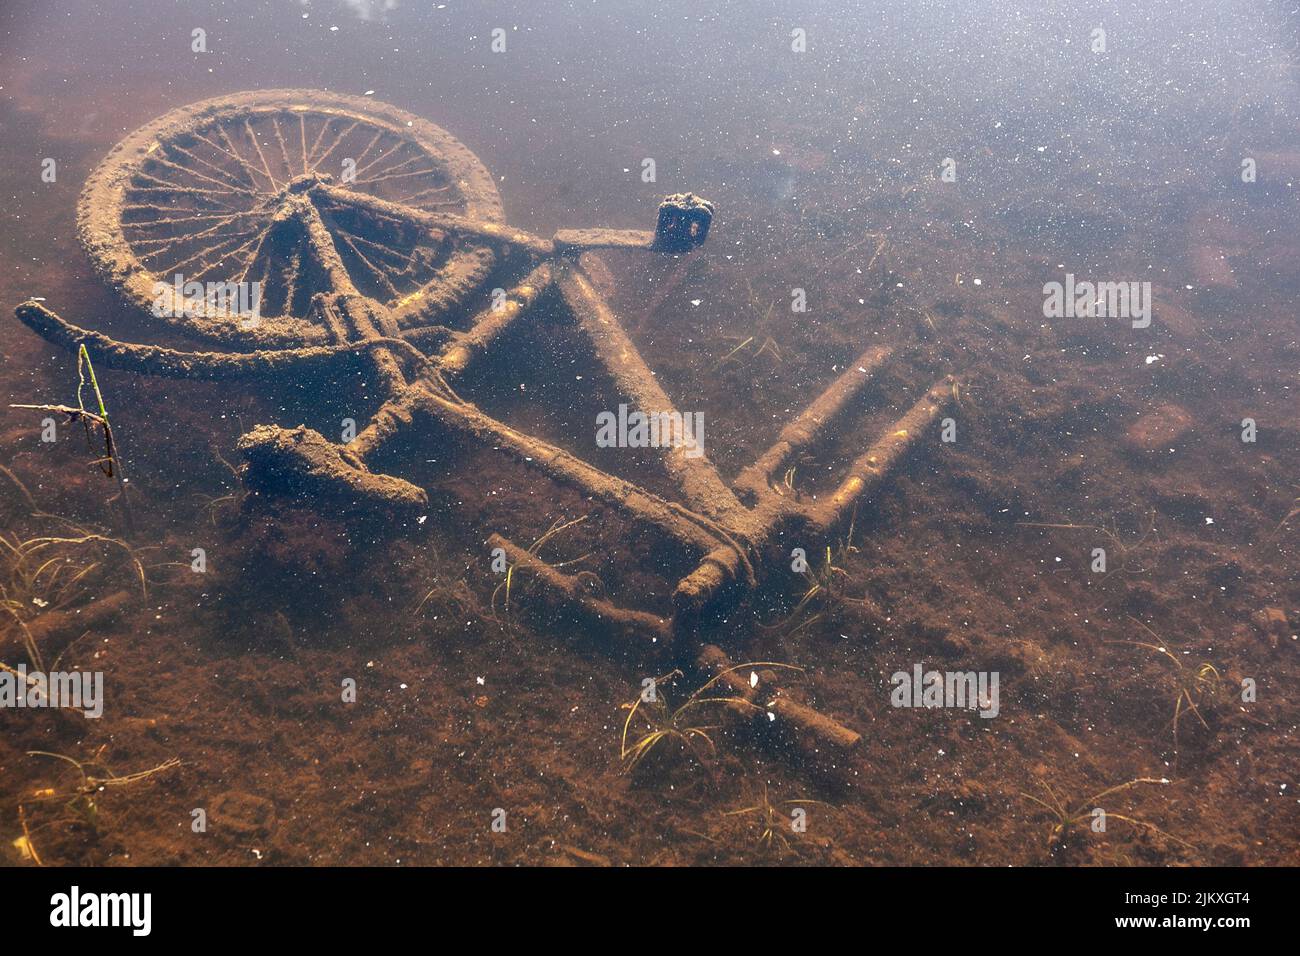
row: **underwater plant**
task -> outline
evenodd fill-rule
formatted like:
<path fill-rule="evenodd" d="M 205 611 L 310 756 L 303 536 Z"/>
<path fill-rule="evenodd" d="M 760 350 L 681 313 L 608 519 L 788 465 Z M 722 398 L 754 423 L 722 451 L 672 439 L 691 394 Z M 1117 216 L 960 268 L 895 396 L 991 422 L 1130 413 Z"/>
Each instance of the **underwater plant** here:
<path fill-rule="evenodd" d="M 1111 561 L 1109 569 L 1101 573 L 1100 580 L 1104 585 L 1113 576 L 1138 575 L 1147 573 L 1153 569 L 1153 564 L 1142 560 L 1141 553 L 1148 545 L 1160 545 L 1160 536 L 1156 523 L 1157 513 L 1153 509 L 1146 520 L 1138 525 L 1130 539 L 1125 537 L 1117 515 L 1112 515 L 1108 521 L 1098 525 L 1091 525 L 1072 523 L 1016 522 L 1019 527 L 1066 530 L 1086 530 L 1103 536 L 1111 542 L 1112 553 L 1118 557 L 1118 561 Z"/>
<path fill-rule="evenodd" d="M 750 309 L 758 319 L 753 331 L 744 336 L 742 341 L 716 362 L 715 368 L 721 367 L 734 359 L 739 360 L 743 353 L 748 353 L 747 361 L 751 361 L 759 358 L 765 354 L 769 354 L 777 364 L 783 361 L 780 348 L 773 337 L 764 330 L 770 327 L 778 300 L 773 299 L 764 310 L 761 305 L 749 279 L 745 279 Z M 750 345 L 757 345 L 751 350 Z"/>
<path fill-rule="evenodd" d="M 1152 824 L 1134 817 L 1101 810 L 1097 805 L 1098 801 L 1113 794 L 1120 793 L 1140 784 L 1168 785 L 1171 781 L 1164 778 L 1137 778 L 1100 791 L 1078 802 L 1072 810 L 1047 782 L 1040 782 L 1049 799 L 1044 800 L 1031 794 L 1021 791 L 1020 796 L 1040 806 L 1050 814 L 1053 822 L 1048 834 L 1046 849 L 1050 856 L 1056 846 L 1062 845 L 1076 830 L 1094 820 L 1099 811 L 1108 819 L 1120 820 L 1132 826 L 1150 831 L 1189 848 L 1194 848 L 1191 844 L 1160 829 Z"/>
<path fill-rule="evenodd" d="M 232 490 L 222 495 L 212 496 L 201 494 L 195 495 L 203 500 L 211 524 L 216 526 L 218 513 L 223 506 L 232 505 L 237 508 L 242 506 L 248 495 L 247 489 L 240 480 L 239 471 L 221 453 L 219 448 L 214 444 L 210 447 L 212 453 L 216 459 L 234 479 Z"/>
<path fill-rule="evenodd" d="M 768 786 L 765 781 L 759 802 L 755 805 L 725 812 L 724 817 L 735 817 L 757 814 L 761 829 L 756 840 L 757 848 L 766 851 L 776 849 L 779 857 L 793 851 L 793 845 L 785 832 L 791 823 L 791 819 L 778 808 L 814 805 L 830 806 L 823 801 L 805 798 L 795 798 L 774 802 L 770 800 Z"/>
<path fill-rule="evenodd" d="M 667 742 L 673 741 L 692 754 L 702 764 L 702 754 L 697 748 L 697 741 L 708 745 L 710 754 L 717 751 L 710 733 L 721 728 L 721 724 L 704 724 L 695 722 L 694 712 L 701 707 L 730 705 L 753 706 L 737 697 L 701 698 L 708 685 L 695 690 L 680 706 L 672 707 L 662 693 L 662 687 L 683 675 L 679 669 L 653 679 L 654 691 L 647 700 L 645 692 L 632 702 L 620 706 L 627 711 L 620 741 L 620 757 L 626 772 L 631 773 L 653 752 Z M 629 735 L 634 720 L 639 715 L 647 727 L 629 745 Z"/>
<path fill-rule="evenodd" d="M 1172 720 L 1173 745 L 1176 757 L 1179 743 L 1179 724 L 1184 714 L 1191 713 L 1206 731 L 1212 730 L 1202 711 L 1210 712 L 1224 702 L 1226 688 L 1220 671 L 1210 662 L 1202 662 L 1194 668 L 1185 665 L 1146 624 L 1134 618 L 1129 618 L 1160 643 L 1152 643 L 1137 641 L 1109 641 L 1108 644 L 1143 648 L 1161 656 L 1174 666 L 1172 680 L 1174 695 L 1174 708 Z"/>
<path fill-rule="evenodd" d="M 182 763 L 178 758 L 171 758 L 151 768 L 122 775 L 115 773 L 100 760 L 101 749 L 93 758 L 83 761 L 51 751 L 27 751 L 28 756 L 48 758 L 61 761 L 75 768 L 80 779 L 68 789 L 46 788 L 38 790 L 19 804 L 18 813 L 23 834 L 15 843 L 22 855 L 39 866 L 44 865 L 33 839 L 34 832 L 61 824 L 79 824 L 99 833 L 101 829 L 100 805 L 101 795 L 109 791 L 126 787 L 177 767 Z M 26 806 L 30 805 L 58 805 L 60 812 L 36 826 L 29 826 Z"/>
<path fill-rule="evenodd" d="M 101 583 L 108 575 L 131 578 L 145 598 L 149 594 L 145 568 L 135 550 L 123 540 L 85 529 L 66 519 L 41 513 L 25 485 L 8 469 L 0 465 L 0 471 L 19 492 L 30 512 L 26 519 L 33 529 L 57 522 L 65 529 L 64 533 L 34 533 L 27 537 L 14 531 L 0 532 L 0 637 L 15 632 L 32 668 L 45 671 L 41 637 L 67 608 L 87 593 L 91 583 Z M 116 608 L 111 596 L 85 610 L 80 625 L 86 627 Z"/>
<path fill-rule="evenodd" d="M 766 336 L 752 352 L 751 359 L 756 359 L 765 354 L 771 354 L 777 363 L 783 360 L 779 347 L 771 336 Z M 718 361 L 717 365 L 721 366 L 748 349 L 751 344 L 755 342 L 755 336 L 751 335 L 744 339 L 735 347 Z"/>
<path fill-rule="evenodd" d="M 825 619 L 837 619 L 847 610 L 856 609 L 872 617 L 882 617 L 874 601 L 866 594 L 855 598 L 846 591 L 853 577 L 841 565 L 860 550 L 852 543 L 856 524 L 856 508 L 846 536 L 838 547 L 826 546 L 823 561 L 818 564 L 809 564 L 801 574 L 807 584 L 805 590 L 790 614 L 782 620 L 772 625 L 759 625 L 762 630 L 778 630 L 796 634 Z M 793 491 L 794 471 L 793 466 L 786 474 L 785 485 Z"/>
<path fill-rule="evenodd" d="M 515 573 L 520 563 L 516 562 L 507 564 L 504 580 L 494 588 L 490 600 L 488 618 L 504 627 L 509 627 L 513 623 L 510 619 L 511 599 L 514 588 Z M 555 520 L 546 532 L 534 541 L 525 551 L 525 556 L 537 559 L 543 546 L 561 533 L 586 521 L 589 515 L 567 521 L 562 517 Z M 553 568 L 560 568 L 579 563 L 589 558 L 590 553 L 566 561 L 549 564 Z M 497 606 L 498 598 L 502 598 L 503 617 L 497 614 Z M 593 572 L 583 572 L 592 578 L 599 580 Z"/>
<path fill-rule="evenodd" d="M 667 742 L 676 742 L 702 765 L 704 752 L 698 745 L 707 745 L 709 755 L 717 752 L 711 733 L 722 728 L 722 724 L 703 724 L 697 715 L 703 708 L 716 707 L 719 717 L 727 710 L 747 716 L 765 713 L 765 709 L 731 690 L 725 681 L 735 672 L 746 669 L 773 668 L 801 671 L 793 665 L 769 662 L 745 662 L 722 669 L 689 695 L 679 706 L 672 706 L 662 691 L 664 686 L 684 676 L 679 668 L 655 679 L 634 701 L 621 705 L 628 713 L 623 725 L 620 743 L 620 759 L 629 773 Z M 633 722 L 638 716 L 646 728 L 628 744 Z"/>
<path fill-rule="evenodd" d="M 1300 495 L 1294 499 L 1293 506 L 1287 514 L 1281 519 L 1272 532 L 1272 537 L 1276 537 L 1278 533 L 1295 518 L 1300 515 Z"/>

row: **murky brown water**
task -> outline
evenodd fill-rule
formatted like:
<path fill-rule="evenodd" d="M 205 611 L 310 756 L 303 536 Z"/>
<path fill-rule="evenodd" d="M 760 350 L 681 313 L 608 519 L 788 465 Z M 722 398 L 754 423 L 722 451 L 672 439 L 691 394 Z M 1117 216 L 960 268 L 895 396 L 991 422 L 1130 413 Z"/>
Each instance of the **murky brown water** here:
<path fill-rule="evenodd" d="M 689 257 L 620 250 L 588 270 L 678 410 L 703 415 L 705 451 L 729 483 L 871 346 L 894 350 L 839 423 L 771 477 L 782 497 L 806 505 L 827 500 L 850 465 L 944 374 L 958 383 L 892 473 L 827 531 L 788 528 L 746 550 L 756 582 L 684 628 L 658 659 L 572 611 L 551 611 L 535 573 L 495 574 L 490 535 L 526 545 L 576 519 L 539 549 L 590 597 L 670 617 L 673 588 L 699 555 L 483 444 L 419 421 L 370 464 L 426 491 L 423 513 L 391 521 L 311 495 L 245 495 L 236 441 L 256 424 L 307 425 L 333 438 L 348 417 L 364 425 L 386 394 L 366 362 L 214 383 L 96 370 L 135 495 L 131 530 L 77 425 L 42 442 L 42 413 L 8 408 L 0 418 L 6 616 L 0 663 L 103 673 L 103 716 L 24 708 L 0 709 L 0 845 L 10 864 L 247 864 L 1281 864 L 1297 860 L 1296 723 L 1300 437 L 1297 420 L 1300 127 L 1296 14 L 1282 6 L 896 4 L 870 15 L 854 4 L 526 4 L 284 3 L 148 3 L 0 10 L 1 394 L 4 404 L 76 403 L 77 360 L 15 320 L 9 310 L 34 295 L 69 322 L 135 342 L 209 348 L 124 305 L 96 275 L 76 235 L 78 193 L 97 164 L 130 132 L 181 105 L 247 89 L 319 89 L 386 102 L 449 130 L 491 171 L 509 224 L 543 237 L 570 226 L 651 229 L 664 195 L 691 189 L 718 205 L 709 240 Z M 489 414 L 674 502 L 684 499 L 648 451 L 596 447 L 593 421 L 627 399 L 553 296 L 455 388 Z M 651 677 L 671 712 L 710 679 L 695 651 L 715 643 L 737 662 L 759 688 L 748 705 L 700 704 L 668 724 L 648 702 L 627 714 Z M 997 708 L 896 707 L 894 678 L 921 670 L 998 675 Z M 1132 315 L 1049 315 L 1049 282 L 1138 282 Z M 847 753 L 781 711 L 776 699 L 807 706 L 862 739 Z M 623 749 L 670 728 L 633 770 Z M 86 780 L 161 769 L 85 793 Z"/>

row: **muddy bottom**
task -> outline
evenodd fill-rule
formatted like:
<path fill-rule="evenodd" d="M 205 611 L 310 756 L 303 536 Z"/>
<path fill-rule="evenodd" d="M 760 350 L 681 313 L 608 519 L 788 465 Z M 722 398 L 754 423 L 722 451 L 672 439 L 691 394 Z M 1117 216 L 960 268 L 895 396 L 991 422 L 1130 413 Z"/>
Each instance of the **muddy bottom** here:
<path fill-rule="evenodd" d="M 102 675 L 102 715 L 18 706 L 0 710 L 0 856 L 7 865 L 1296 865 L 1300 504 L 1295 170 L 1300 169 L 1300 123 L 1247 89 L 1237 105 L 1171 100 L 1165 128 L 1114 108 L 1145 162 L 1058 104 L 1110 102 L 1104 74 L 1064 93 L 1035 79 L 1032 107 L 1014 108 L 1002 77 L 977 76 L 968 94 L 915 93 L 884 66 L 844 79 L 844 62 L 820 60 L 810 74 L 762 51 L 763 24 L 742 22 L 741 90 L 709 75 L 718 116 L 707 137 L 686 136 L 702 95 L 682 77 L 663 78 L 644 113 L 635 109 L 649 66 L 615 23 L 592 27 L 628 71 L 575 65 L 563 82 L 603 98 L 557 93 L 554 60 L 527 53 L 488 97 L 479 40 L 447 52 L 454 80 L 436 101 L 399 51 L 431 21 L 356 19 L 331 11 L 370 68 L 345 60 L 347 93 L 369 90 L 461 136 L 499 180 L 507 221 L 544 236 L 569 225 L 652 229 L 658 200 L 682 186 L 718 203 L 708 241 L 693 253 L 603 252 L 602 293 L 677 408 L 702 415 L 706 452 L 729 483 L 872 345 L 892 354 L 835 424 L 773 477 L 782 496 L 824 501 L 854 461 L 944 375 L 954 376 L 951 403 L 881 484 L 823 533 L 788 531 L 754 550 L 755 586 L 709 612 L 661 653 L 548 601 L 535 573 L 500 574 L 489 539 L 498 534 L 579 576 L 586 594 L 650 614 L 671 617 L 674 588 L 700 557 L 586 493 L 420 419 L 372 464 L 424 491 L 428 506 L 374 513 L 307 492 L 287 496 L 240 481 L 237 440 L 258 425 L 308 426 L 333 440 L 346 418 L 365 424 L 385 394 L 366 361 L 220 383 L 97 371 L 130 490 L 129 518 L 102 463 L 102 434 L 56 415 L 7 408 L 0 418 L 0 664 Z M 35 336 L 7 310 L 34 295 L 72 322 L 133 341 L 193 348 L 197 344 L 126 305 L 96 278 L 75 238 L 77 189 L 117 140 L 172 107 L 245 88 L 340 86 L 325 67 L 265 61 L 236 78 L 185 74 L 171 90 L 129 72 L 102 90 L 77 57 L 97 21 L 76 22 L 63 53 L 13 69 L 0 94 L 0 177 L 12 195 L 0 282 L 2 404 L 77 404 L 77 357 Z M 648 450 L 594 447 L 595 417 L 627 399 L 561 307 L 547 299 L 457 391 L 498 419 L 675 501 L 671 478 Z M 1044 301 L 1068 273 L 1077 280 L 1150 282 L 1150 315 L 1051 315 Z M 984 695 L 961 704 L 910 685 L 928 672 L 968 674 Z M 842 747 L 775 714 L 792 705 L 813 709 L 860 739 Z M 1236 151 L 1243 140 L 1272 163 L 1254 188 L 1240 181 Z M 722 648 L 740 680 L 711 682 L 701 646 Z M 337 49 L 314 9 L 300 41 L 321 56 Z M 56 184 L 27 175 L 34 154 L 60 157 Z M 915 52 L 890 33 L 884 63 L 911 63 Z M 298 29 L 300 10 L 286 3 L 266 15 L 283 29 Z M 451 10 L 457 28 L 487 43 L 484 24 Z M 646 151 L 659 154 L 660 181 L 637 180 Z M 567 51 L 556 24 L 536 22 L 538 40 Z M 941 176 L 949 153 L 960 157 L 956 182 Z M 30 34 L 62 37 L 44 17 Z"/>

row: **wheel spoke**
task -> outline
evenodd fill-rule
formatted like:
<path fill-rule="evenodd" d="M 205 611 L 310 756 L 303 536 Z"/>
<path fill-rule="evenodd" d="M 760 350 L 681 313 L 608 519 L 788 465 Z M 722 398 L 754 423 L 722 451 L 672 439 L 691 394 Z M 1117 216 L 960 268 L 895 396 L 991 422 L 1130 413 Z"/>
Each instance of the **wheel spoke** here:
<path fill-rule="evenodd" d="M 271 183 L 274 190 L 279 191 L 280 185 L 271 172 L 265 156 L 248 119 L 246 117 L 243 122 L 243 127 L 248 137 L 251 141 L 262 165 L 263 173 Z"/>
<path fill-rule="evenodd" d="M 279 147 L 284 169 L 284 174 L 287 181 L 293 177 L 293 173 L 286 143 L 277 118 L 274 114 L 271 118 L 276 139 Z"/>
<path fill-rule="evenodd" d="M 380 173 L 386 174 L 395 172 L 404 168 L 414 163 L 428 160 L 428 157 L 422 154 L 417 154 L 377 172 L 376 175 Z M 374 163 L 368 165 L 363 169 L 358 171 L 358 176 L 369 170 Z M 399 149 L 406 144 L 400 142 L 397 148 Z"/>
<path fill-rule="evenodd" d="M 388 174 L 375 178 L 355 181 L 354 185 L 371 185 L 382 182 L 394 180 L 405 179 L 415 176 L 434 174 L 439 171 L 431 168 L 411 171 L 403 173 L 392 174 Z"/>
<path fill-rule="evenodd" d="M 241 283 L 247 280 L 249 270 L 261 254 L 267 238 L 270 233 L 269 229 L 262 231 L 257 241 L 257 245 L 251 256 L 245 264 L 235 281 Z"/>
<path fill-rule="evenodd" d="M 219 166 L 178 144 L 174 143 L 167 148 L 207 167 L 225 179 L 222 181 L 228 186 L 240 188 L 230 170 Z"/>
<path fill-rule="evenodd" d="M 325 160 L 346 138 L 360 123 L 355 121 L 335 138 L 328 149 L 324 151 L 316 162 L 317 166 L 323 164 Z"/>
<path fill-rule="evenodd" d="M 347 234 L 340 232 L 336 237 L 342 240 L 356 257 L 389 293 L 392 298 L 400 297 L 400 293 L 384 273 L 365 256 Z"/>
<path fill-rule="evenodd" d="M 216 198 L 224 194 L 205 189 L 193 187 L 178 187 L 170 185 L 164 187 L 152 186 L 138 186 L 132 185 L 131 194 L 162 194 L 174 197 L 180 195 L 192 195 L 206 197 L 205 201 L 213 202 L 233 212 L 247 211 Z M 180 211 L 191 211 L 189 210 L 176 210 Z"/>
<path fill-rule="evenodd" d="M 220 220 L 224 221 L 256 215 L 265 215 L 257 209 L 228 214 L 208 213 L 191 216 L 173 218 L 127 221 L 122 224 L 124 228 L 150 228 L 157 225 L 170 225 L 191 222 Z M 177 212 L 176 207 L 161 206 L 153 204 L 123 206 L 123 212 L 144 211 L 164 213 Z"/>
<path fill-rule="evenodd" d="M 304 175 L 309 171 L 308 157 L 306 139 L 306 126 L 304 114 L 299 113 L 298 118 L 300 130 L 300 138 L 302 165 L 300 173 Z"/>
<path fill-rule="evenodd" d="M 362 161 L 374 146 L 384 135 L 385 131 L 381 129 L 375 133 L 375 135 L 355 160 L 356 165 L 360 165 Z"/>
<path fill-rule="evenodd" d="M 243 193 L 250 195 L 254 194 L 227 181 L 219 180 L 193 169 L 178 165 L 170 160 L 160 157 L 154 157 L 152 162 L 187 176 L 191 176 L 229 191 Z"/>
<path fill-rule="evenodd" d="M 406 254 L 395 248 L 366 237 L 353 234 L 352 239 L 378 251 L 381 255 L 386 254 L 397 259 L 405 264 L 404 272 L 413 273 L 418 267 L 418 263 L 414 254 Z"/>
<path fill-rule="evenodd" d="M 256 180 L 254 168 L 239 154 L 233 150 L 233 143 L 230 149 L 222 146 L 200 133 L 195 133 L 196 138 L 202 141 L 219 153 L 224 153 L 236 162 L 240 168 L 244 170 L 249 186 L 254 190 L 261 190 Z M 225 136 L 223 129 L 218 131 L 229 143 L 229 138 Z"/>
<path fill-rule="evenodd" d="M 258 176 L 263 175 L 238 149 L 225 126 L 219 126 L 216 130 L 218 135 L 226 145 L 226 151 L 237 159 L 241 166 L 247 170 L 250 184 L 254 190 L 261 191 L 265 188 L 258 181 Z"/>
<path fill-rule="evenodd" d="M 157 274 L 162 275 L 174 274 L 182 271 L 183 267 L 197 261 L 201 262 L 206 267 L 210 267 L 206 261 L 207 257 L 228 246 L 232 243 L 239 244 L 239 240 L 251 233 L 242 233 L 227 237 L 217 243 L 198 252 L 168 268 L 155 270 Z M 222 259 L 226 252 L 216 258 Z M 227 252 L 234 251 L 234 245 Z M 145 258 L 153 258 L 152 254 Z"/>
<path fill-rule="evenodd" d="M 402 149 L 405 143 L 400 141 L 378 156 L 364 167 L 359 167 L 356 175 L 361 176 L 377 164 Z"/>
<path fill-rule="evenodd" d="M 309 172 L 315 170 L 315 162 L 314 158 L 318 147 L 332 125 L 334 121 L 334 117 L 328 117 L 316 137 L 312 145 L 308 151 L 306 161 L 307 167 L 303 172 Z"/>
<path fill-rule="evenodd" d="M 176 237 L 167 237 L 156 239 L 139 239 L 133 240 L 133 245 L 138 247 L 154 244 L 165 243 L 174 245 L 190 242 L 208 237 L 220 230 L 226 228 L 226 223 L 217 223 L 199 232 Z"/>
<path fill-rule="evenodd" d="M 248 240 L 236 248 L 224 253 L 214 262 L 203 268 L 192 276 L 193 279 L 198 280 L 222 264 L 228 259 L 232 257 L 239 257 L 240 253 L 252 246 L 259 241 L 263 233 L 254 234 L 254 238 Z M 242 279 L 237 281 L 242 283 Z M 252 259 L 248 260 L 251 264 Z"/>
<path fill-rule="evenodd" d="M 233 188 L 224 184 L 220 190 L 203 190 L 203 188 L 172 181 L 142 170 L 136 174 L 136 179 L 164 188 L 169 188 L 177 191 L 188 190 L 192 191 L 201 190 L 210 194 L 235 196 L 241 193 L 248 195 L 256 195 L 237 187 Z"/>

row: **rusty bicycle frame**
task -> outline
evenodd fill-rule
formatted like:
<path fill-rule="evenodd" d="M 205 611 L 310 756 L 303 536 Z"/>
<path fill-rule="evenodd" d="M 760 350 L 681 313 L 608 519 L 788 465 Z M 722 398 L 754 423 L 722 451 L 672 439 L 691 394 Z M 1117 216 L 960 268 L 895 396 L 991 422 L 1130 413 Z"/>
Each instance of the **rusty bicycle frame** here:
<path fill-rule="evenodd" d="M 269 91 L 224 97 L 170 113 L 124 140 L 90 179 L 81 202 L 81 235 L 102 275 L 138 306 L 157 295 L 162 251 L 182 255 L 199 243 L 187 223 L 215 244 L 189 256 L 199 273 L 264 277 L 281 287 L 282 312 L 251 327 L 217 311 L 189 317 L 173 302 L 184 329 L 223 343 L 224 351 L 188 351 L 124 342 L 70 324 L 34 299 L 16 308 L 18 318 L 49 341 L 71 350 L 84 344 L 99 364 L 142 374 L 213 379 L 266 376 L 368 356 L 386 398 L 352 442 L 337 445 L 309 428 L 258 425 L 239 440 L 248 485 L 405 511 L 428 506 L 424 490 L 397 476 L 373 472 L 368 465 L 418 418 L 430 419 L 469 445 L 487 446 L 621 513 L 636 526 L 653 528 L 696 557 L 696 566 L 675 584 L 672 607 L 661 614 L 628 608 L 588 592 L 582 582 L 498 533 L 489 537 L 515 568 L 533 573 L 549 601 L 641 647 L 648 659 L 691 652 L 675 645 L 724 594 L 743 593 L 757 584 L 756 559 L 784 531 L 826 533 L 880 484 L 953 397 L 952 377 L 942 378 L 853 460 L 830 495 L 799 501 L 777 478 L 786 465 L 819 440 L 892 354 L 887 346 L 870 347 L 778 434 L 772 446 L 728 484 L 708 458 L 679 447 L 661 448 L 662 461 L 681 498 L 671 501 L 488 415 L 454 391 L 455 382 L 489 355 L 506 329 L 534 320 L 542 294 L 556 290 L 631 406 L 647 414 L 673 414 L 675 407 L 591 276 L 603 248 L 686 255 L 706 240 L 714 208 L 691 193 L 666 198 L 654 232 L 602 229 L 562 230 L 548 239 L 505 225 L 492 179 L 470 151 L 436 126 L 375 101 L 310 91 Z M 324 148 L 345 128 L 341 142 L 354 141 L 390 164 L 359 184 L 338 181 L 320 168 L 339 145 Z M 478 312 L 458 331 L 440 321 L 463 306 L 494 265 L 521 262 L 505 298 Z M 431 183 L 406 202 L 376 194 L 418 170 Z M 791 720 L 852 744 L 853 732 L 816 726 L 820 716 L 792 709 Z M 426 246 L 445 256 L 438 269 Z"/>

